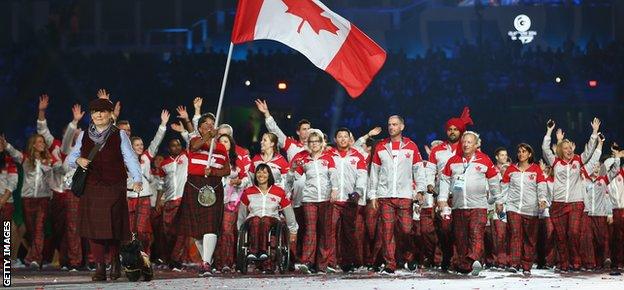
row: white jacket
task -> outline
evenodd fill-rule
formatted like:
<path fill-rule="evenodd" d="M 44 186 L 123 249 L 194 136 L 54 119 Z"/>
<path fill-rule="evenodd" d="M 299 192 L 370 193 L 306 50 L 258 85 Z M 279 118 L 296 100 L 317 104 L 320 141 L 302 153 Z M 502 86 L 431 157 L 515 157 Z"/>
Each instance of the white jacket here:
<path fill-rule="evenodd" d="M 453 209 L 488 209 L 488 204 L 500 199 L 500 177 L 489 157 L 480 151 L 476 151 L 469 161 L 462 156 L 456 155 L 449 159 L 444 169 L 440 178 L 440 189 L 438 201 L 447 201 L 451 191 L 453 195 Z M 463 178 L 463 186 L 461 181 Z"/>
<path fill-rule="evenodd" d="M 46 120 L 37 120 L 37 133 L 43 136 L 47 146 L 53 156 L 62 162 L 64 161 L 66 155 L 70 152 L 74 134 L 78 130 L 77 125 L 72 122 L 69 123 L 66 129 L 60 144 L 54 138 L 50 131 Z M 68 188 L 66 181 L 68 171 L 71 171 L 70 180 L 75 170 L 71 170 L 66 166 L 57 168 L 53 171 L 49 182 L 51 189 L 55 192 L 63 192 L 71 188 L 71 182 Z"/>
<path fill-rule="evenodd" d="M 337 201 L 343 202 L 347 201 L 350 193 L 357 192 L 360 196 L 360 200 L 366 200 L 365 196 L 367 183 L 367 172 L 366 161 L 362 155 L 355 148 L 351 148 L 345 153 L 343 158 L 341 152 L 336 149 L 331 151 L 331 155 L 334 161 L 336 169 L 337 185 L 338 190 Z"/>
<path fill-rule="evenodd" d="M 584 204 L 585 208 L 584 211 L 590 216 L 607 216 L 612 215 L 612 207 L 610 198 L 608 192 L 609 181 L 607 176 L 600 176 L 594 179 L 590 177 L 586 177 L 584 180 L 584 187 L 586 191 L 584 198 Z"/>
<path fill-rule="evenodd" d="M 569 163 L 555 156 L 551 149 L 551 136 L 544 136 L 542 146 L 543 156 L 547 163 L 552 166 L 554 172 L 553 201 L 569 203 L 572 202 L 582 202 L 585 191 L 583 187 L 581 173 L 585 164 L 589 162 L 596 148 L 597 135 L 591 135 L 590 139 L 584 151 L 581 155 L 575 155 Z"/>
<path fill-rule="evenodd" d="M 315 159 L 311 157 L 308 151 L 303 151 L 295 156 L 291 164 L 291 169 L 295 163 L 300 164 L 294 172 L 289 172 L 287 184 L 292 185 L 305 174 L 305 182 L 299 199 L 303 202 L 320 202 L 329 201 L 331 190 L 338 190 L 337 185 L 338 184 L 336 175 L 335 164 L 331 155 L 326 152 L 319 157 Z M 297 192 L 293 192 L 293 199 L 296 199 Z"/>
<path fill-rule="evenodd" d="M 620 159 L 611 158 L 605 161 L 605 165 L 610 164 L 609 169 L 608 177 L 609 181 L 609 187 L 608 191 L 611 199 L 612 209 L 624 209 L 624 168 L 621 163 Z"/>
<path fill-rule="evenodd" d="M 502 179 L 501 184 L 502 190 L 501 199 L 495 203 L 504 204 L 507 211 L 532 216 L 539 216 L 539 201 L 548 201 L 547 194 L 547 186 L 543 172 L 537 164 L 534 163 L 522 172 L 516 164 L 511 164 L 504 173 Z"/>
<path fill-rule="evenodd" d="M 418 192 L 422 192 L 424 195 L 424 203 L 418 205 L 420 209 L 431 208 L 435 206 L 435 199 L 432 193 L 427 192 L 427 185 L 434 185 L 437 173 L 437 167 L 434 163 L 424 160 L 416 164 L 419 177 L 419 182 L 417 190 Z"/>
<path fill-rule="evenodd" d="M 189 162 L 188 155 L 184 152 L 175 157 L 169 156 L 164 159 L 161 166 L 165 174 L 163 192 L 163 198 L 165 202 L 175 200 L 182 198 L 188 174 L 188 164 Z"/>
<path fill-rule="evenodd" d="M 375 147 L 373 153 L 369 179 L 369 199 L 386 198 L 397 198 L 414 199 L 416 194 L 415 185 L 424 186 L 424 173 L 419 173 L 417 164 L 422 161 L 417 145 L 408 138 L 404 137 L 398 144 L 398 148 L 393 148 L 392 142 L 387 138 L 379 142 Z"/>
<path fill-rule="evenodd" d="M 52 155 L 51 164 L 47 165 L 43 164 L 40 160 L 36 159 L 33 166 L 29 165 L 23 153 L 13 148 L 11 144 L 7 144 L 6 150 L 16 163 L 21 163 L 23 167 L 23 184 L 21 194 L 22 198 L 50 198 L 52 195 L 52 190 L 50 184 L 54 170 L 60 170 L 62 167 L 62 163 Z"/>
<path fill-rule="evenodd" d="M 5 193 L 7 190 L 11 192 L 15 191 L 17 187 L 18 181 L 18 175 L 17 168 L 15 164 L 12 159 L 8 156 L 6 156 L 5 161 L 5 167 L 0 169 L 0 195 Z M 12 194 L 8 197 L 7 203 L 13 203 L 13 199 Z"/>
<path fill-rule="evenodd" d="M 154 157 L 157 153 L 160 145 L 164 137 L 166 130 L 166 126 L 160 125 L 153 139 L 147 149 L 138 157 L 141 169 L 142 177 L 143 190 L 139 193 L 129 190 L 127 192 L 127 197 L 130 198 L 149 197 L 155 194 L 154 189 L 150 184 L 156 180 L 152 175 L 151 170 L 151 162 Z M 132 178 L 128 176 L 127 183 L 128 189 L 132 188 L 134 182 Z"/>

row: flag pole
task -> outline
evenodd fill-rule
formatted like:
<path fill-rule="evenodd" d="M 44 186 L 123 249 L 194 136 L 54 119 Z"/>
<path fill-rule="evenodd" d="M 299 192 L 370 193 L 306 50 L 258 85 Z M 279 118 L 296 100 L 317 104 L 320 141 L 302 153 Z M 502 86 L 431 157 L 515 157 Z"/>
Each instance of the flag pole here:
<path fill-rule="evenodd" d="M 234 45 L 231 41 L 230 43 L 226 63 L 220 94 L 214 123 L 215 129 L 218 127 L 221 113 L 223 100 L 228 77 L 231 60 Z M 210 168 L 215 141 L 218 136 L 214 136 L 211 141 L 210 149 L 209 151 L 207 168 Z M 199 126 L 202 124 L 198 124 L 198 128 Z"/>

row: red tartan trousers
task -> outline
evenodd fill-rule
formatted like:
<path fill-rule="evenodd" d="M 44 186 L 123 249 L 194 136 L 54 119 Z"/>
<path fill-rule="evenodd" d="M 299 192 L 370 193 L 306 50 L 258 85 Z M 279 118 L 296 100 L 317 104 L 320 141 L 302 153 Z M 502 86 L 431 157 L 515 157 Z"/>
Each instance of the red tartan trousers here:
<path fill-rule="evenodd" d="M 461 271 L 470 271 L 472 267 L 473 262 L 482 258 L 484 250 L 484 237 L 485 227 L 487 220 L 487 209 L 454 209 L 452 213 L 454 222 L 454 236 L 456 252 L 455 267 Z"/>
<path fill-rule="evenodd" d="M 422 261 L 423 265 L 428 266 L 435 264 L 436 247 L 438 244 L 438 237 L 436 232 L 435 223 L 435 213 L 433 208 L 425 208 L 421 210 L 419 225 L 420 223 L 420 243 L 416 244 L 421 248 Z"/>
<path fill-rule="evenodd" d="M 218 237 L 216 252 L 215 264 L 218 269 L 222 268 L 226 266 L 233 269 L 235 261 L 237 242 L 237 225 L 238 211 L 234 211 L 224 210 L 221 233 Z M 257 253 L 257 244 L 253 244 L 254 239 L 253 235 L 249 238 L 252 242 L 250 249 L 250 253 Z M 260 232 L 261 238 L 268 239 L 268 236 L 264 238 L 265 233 Z M 253 218 L 249 218 L 250 226 L 254 223 Z M 261 251 L 266 251 L 266 244 L 264 248 L 260 248 Z M 262 224 L 262 228 L 264 229 L 264 224 Z"/>
<path fill-rule="evenodd" d="M 613 208 L 613 237 L 612 241 L 613 243 L 613 248 L 612 255 L 613 259 L 612 268 L 617 267 L 621 268 L 624 267 L 624 209 L 617 209 Z"/>
<path fill-rule="evenodd" d="M 328 239 L 330 235 L 329 231 L 332 218 L 331 213 L 331 204 L 328 202 L 319 202 L 315 203 L 309 202 L 302 203 L 305 219 L 305 232 L 304 236 L 301 263 L 306 264 L 316 264 L 319 271 L 325 271 L 330 261 L 335 258 L 331 257 L 332 252 L 330 248 L 331 244 Z"/>
<path fill-rule="evenodd" d="M 303 253 L 303 248 L 305 232 L 306 232 L 305 227 L 305 216 L 303 206 L 299 206 L 301 207 L 293 208 L 295 214 L 295 218 L 299 227 L 297 235 L 297 240 L 294 246 L 291 245 L 291 252 L 293 256 L 297 262 L 301 262 L 301 260 Z"/>
<path fill-rule="evenodd" d="M 382 234 L 381 226 L 379 222 L 379 209 L 374 209 L 370 204 L 366 207 L 365 220 L 366 233 L 365 254 L 365 264 L 371 265 L 380 264 L 382 259 L 381 256 L 381 250 L 383 245 Z"/>
<path fill-rule="evenodd" d="M 588 219 L 588 225 L 591 244 L 594 250 L 593 251 L 595 259 L 595 265 L 601 268 L 605 260 L 611 258 L 609 229 L 606 216 L 589 216 Z"/>
<path fill-rule="evenodd" d="M 2 221 L 12 221 L 13 214 L 14 210 L 14 207 L 13 203 L 5 203 L 0 210 L 0 216 L 2 219 Z"/>
<path fill-rule="evenodd" d="M 169 256 L 172 262 L 182 262 L 185 255 L 188 238 L 182 235 L 177 234 L 175 222 L 175 218 L 176 216 L 182 200 L 181 198 L 174 200 L 166 201 L 163 207 L 162 220 L 163 218 L 163 229 L 166 239 L 167 248 L 171 249 L 170 256 Z"/>
<path fill-rule="evenodd" d="M 581 257 L 582 265 L 585 269 L 592 269 L 596 268 L 596 259 L 593 239 L 591 231 L 591 220 L 587 212 L 583 212 L 581 220 L 581 231 L 580 250 L 579 252 Z"/>
<path fill-rule="evenodd" d="M 551 267 L 557 264 L 557 252 L 555 244 L 555 238 L 554 227 L 550 218 L 551 217 L 546 217 L 539 220 L 538 240 L 537 247 L 538 258 L 537 259 L 538 266 L 544 266 Z"/>
<path fill-rule="evenodd" d="M 355 236 L 355 224 L 358 207 L 356 203 L 338 202 L 331 203 L 331 222 L 328 229 L 329 235 L 328 239 L 329 244 L 328 247 L 330 251 L 329 256 L 330 257 L 329 265 L 336 266 L 340 263 L 340 265 L 344 265 L 355 264 L 356 243 Z"/>
<path fill-rule="evenodd" d="M 152 231 L 151 218 L 151 206 L 149 197 L 141 197 L 139 198 L 128 198 L 129 224 L 131 232 L 137 232 L 137 237 L 142 243 L 143 247 L 143 251 L 149 255 L 151 254 Z"/>
<path fill-rule="evenodd" d="M 493 253 L 494 263 L 500 267 L 509 265 L 508 249 L 509 247 L 508 243 L 510 236 L 508 233 L 508 225 L 506 222 L 499 220 L 492 220 L 491 223 L 492 238 L 493 244 Z"/>
<path fill-rule="evenodd" d="M 567 271 L 571 267 L 578 270 L 581 266 L 580 242 L 581 240 L 582 219 L 584 207 L 583 202 L 566 203 L 560 202 L 553 202 L 550 208 L 550 214 L 556 235 L 558 254 L 559 252 L 559 265 L 562 270 Z"/>
<path fill-rule="evenodd" d="M 365 219 L 366 221 L 366 207 L 358 205 L 356 214 L 355 219 L 354 239 L 354 243 L 351 245 L 354 249 L 354 257 L 355 265 L 358 266 L 364 265 L 365 261 L 365 244 L 367 244 L 366 237 L 367 237 Z"/>
<path fill-rule="evenodd" d="M 65 265 L 77 267 L 81 265 L 82 261 L 82 247 L 81 240 L 77 230 L 79 215 L 78 216 L 79 199 L 70 191 L 66 191 L 61 193 L 54 192 L 53 197 L 50 203 L 50 215 L 52 222 L 54 233 L 55 246 L 59 251 L 59 261 L 61 265 Z"/>
<path fill-rule="evenodd" d="M 510 254 L 510 264 L 512 267 L 521 268 L 526 271 L 530 271 L 531 268 L 536 257 L 536 246 L 538 238 L 539 220 L 538 216 L 531 216 L 515 213 L 517 212 L 507 212 L 507 219 L 509 224 L 510 234 L 509 252 Z"/>
<path fill-rule="evenodd" d="M 24 212 L 23 211 L 26 228 L 27 233 L 30 235 L 30 247 L 27 255 L 25 259 L 26 263 L 36 262 L 41 265 L 43 260 L 44 232 L 44 223 L 48 212 L 49 200 L 48 196 L 43 198 L 22 198 Z"/>
<path fill-rule="evenodd" d="M 453 219 L 453 214 L 443 219 L 440 214 L 436 214 L 435 217 L 437 232 L 439 243 L 439 248 L 442 255 L 441 264 L 444 268 L 445 265 L 450 265 L 452 260 L 454 256 L 455 248 L 454 242 Z M 449 197 L 447 202 L 450 207 L 452 207 L 452 197 Z"/>
<path fill-rule="evenodd" d="M 397 266 L 396 255 L 395 225 L 398 223 L 400 228 L 400 234 L 409 235 L 412 229 L 412 199 L 396 198 L 382 198 L 378 200 L 380 218 L 382 233 L 383 246 L 382 250 L 385 267 L 396 271 Z"/>

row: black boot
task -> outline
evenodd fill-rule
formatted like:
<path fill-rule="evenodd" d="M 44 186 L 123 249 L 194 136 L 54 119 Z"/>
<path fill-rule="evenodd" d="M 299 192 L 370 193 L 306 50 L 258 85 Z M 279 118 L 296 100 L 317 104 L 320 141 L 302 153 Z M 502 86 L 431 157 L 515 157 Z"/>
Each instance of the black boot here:
<path fill-rule="evenodd" d="M 104 263 L 97 263 L 95 272 L 92 276 L 92 281 L 106 281 L 106 264 Z"/>
<path fill-rule="evenodd" d="M 111 260 L 111 264 L 110 275 L 109 273 L 110 280 L 116 280 L 120 278 L 121 276 L 121 268 L 118 254 L 117 256 L 112 259 Z"/>

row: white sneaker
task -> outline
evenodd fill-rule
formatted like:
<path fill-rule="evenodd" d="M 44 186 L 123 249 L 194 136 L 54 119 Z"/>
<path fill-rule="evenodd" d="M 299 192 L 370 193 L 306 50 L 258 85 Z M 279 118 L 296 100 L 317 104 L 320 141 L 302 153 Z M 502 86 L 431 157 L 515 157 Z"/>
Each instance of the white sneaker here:
<path fill-rule="evenodd" d="M 247 259 L 250 260 L 254 260 L 258 259 L 255 254 L 250 253 L 249 255 L 248 253 Z"/>
<path fill-rule="evenodd" d="M 301 264 L 300 266 L 299 264 L 298 270 L 305 274 L 310 274 L 311 272 L 307 265 L 303 264 Z"/>
<path fill-rule="evenodd" d="M 263 260 L 268 259 L 268 255 L 265 253 L 261 253 L 259 257 L 257 257 L 261 260 Z"/>
<path fill-rule="evenodd" d="M 472 265 L 472 270 L 471 274 L 474 276 L 478 276 L 479 274 L 482 270 L 483 269 L 481 263 L 478 261 L 474 261 Z"/>
<path fill-rule="evenodd" d="M 337 270 L 334 268 L 330 266 L 329 265 L 326 269 L 326 273 L 337 273 Z"/>
<path fill-rule="evenodd" d="M 62 266 L 60 270 L 63 271 L 68 271 L 69 270 L 67 266 Z"/>
<path fill-rule="evenodd" d="M 33 268 L 39 269 L 40 267 L 40 265 L 35 261 L 34 261 L 30 263 L 30 268 L 32 268 L 35 269 Z"/>
<path fill-rule="evenodd" d="M 69 272 L 78 272 L 78 269 L 74 267 L 73 267 L 69 269 Z"/>
<path fill-rule="evenodd" d="M 222 273 L 227 273 L 231 272 L 231 268 L 227 266 L 224 266 L 221 270 Z"/>
<path fill-rule="evenodd" d="M 21 260 L 17 259 L 11 262 L 11 267 L 14 268 L 24 268 L 27 266 L 23 264 Z"/>

